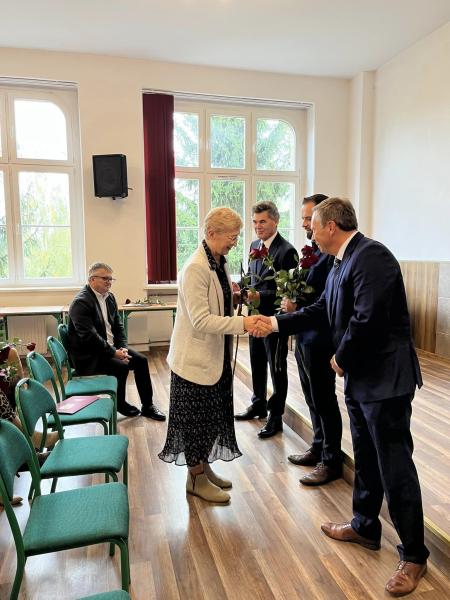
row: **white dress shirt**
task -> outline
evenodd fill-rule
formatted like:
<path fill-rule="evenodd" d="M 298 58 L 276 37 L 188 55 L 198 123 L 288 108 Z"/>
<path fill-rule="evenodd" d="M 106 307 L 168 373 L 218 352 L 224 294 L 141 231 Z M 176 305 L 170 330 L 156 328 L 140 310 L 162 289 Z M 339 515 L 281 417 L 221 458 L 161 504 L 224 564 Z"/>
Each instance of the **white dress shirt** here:
<path fill-rule="evenodd" d="M 96 296 L 100 306 L 106 330 L 108 344 L 112 346 L 114 345 L 114 337 L 112 331 L 111 325 L 108 319 L 106 300 L 109 295 L 109 292 L 103 295 L 99 293 L 95 290 L 91 288 Z"/>

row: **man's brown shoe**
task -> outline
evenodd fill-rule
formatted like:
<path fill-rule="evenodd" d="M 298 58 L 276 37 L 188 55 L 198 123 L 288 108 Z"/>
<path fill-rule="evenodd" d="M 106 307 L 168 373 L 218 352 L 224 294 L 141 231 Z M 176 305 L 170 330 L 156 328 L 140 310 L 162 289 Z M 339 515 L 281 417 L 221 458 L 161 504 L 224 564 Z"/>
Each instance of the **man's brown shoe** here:
<path fill-rule="evenodd" d="M 300 481 L 303 485 L 311 486 L 315 486 L 322 485 L 342 477 L 342 466 L 336 467 L 332 467 L 320 462 L 311 472 L 301 478 Z"/>
<path fill-rule="evenodd" d="M 293 454 L 288 456 L 288 460 L 292 463 L 296 465 L 307 466 L 316 466 L 320 461 L 320 457 L 315 454 L 310 448 L 303 454 Z"/>
<path fill-rule="evenodd" d="M 399 597 L 410 593 L 415 590 L 420 580 L 425 574 L 427 570 L 427 563 L 420 564 L 404 561 L 400 561 L 395 572 L 386 584 L 385 589 L 393 596 Z"/>
<path fill-rule="evenodd" d="M 380 543 L 379 541 L 366 538 L 358 534 L 352 527 L 350 522 L 339 524 L 328 522 L 321 525 L 321 530 L 330 538 L 340 541 L 356 543 L 370 550 L 380 550 Z"/>

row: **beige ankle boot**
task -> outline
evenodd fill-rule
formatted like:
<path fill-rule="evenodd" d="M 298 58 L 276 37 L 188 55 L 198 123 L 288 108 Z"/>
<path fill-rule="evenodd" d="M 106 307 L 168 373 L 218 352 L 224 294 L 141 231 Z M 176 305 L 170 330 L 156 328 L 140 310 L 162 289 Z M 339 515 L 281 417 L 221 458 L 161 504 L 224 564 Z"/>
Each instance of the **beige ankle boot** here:
<path fill-rule="evenodd" d="M 230 499 L 230 495 L 222 490 L 221 488 L 213 484 L 208 478 L 204 472 L 196 475 L 191 474 L 188 469 L 186 488 L 186 492 L 199 497 L 209 502 L 222 503 L 227 503 Z"/>
<path fill-rule="evenodd" d="M 215 485 L 223 489 L 230 489 L 232 486 L 232 482 L 229 480 L 223 478 L 214 472 L 211 467 L 209 463 L 203 463 L 204 472 L 207 476 L 210 481 Z"/>

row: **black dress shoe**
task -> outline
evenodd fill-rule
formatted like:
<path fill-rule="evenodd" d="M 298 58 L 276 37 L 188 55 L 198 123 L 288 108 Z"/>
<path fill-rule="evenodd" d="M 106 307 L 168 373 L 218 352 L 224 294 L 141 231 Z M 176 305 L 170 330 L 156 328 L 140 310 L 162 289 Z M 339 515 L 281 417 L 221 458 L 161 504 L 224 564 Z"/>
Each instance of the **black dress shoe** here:
<path fill-rule="evenodd" d="M 143 406 L 141 410 L 141 415 L 145 417 L 153 419 L 159 421 L 165 421 L 166 419 L 166 415 L 161 411 L 153 404 L 149 405 L 151 406 Z"/>
<path fill-rule="evenodd" d="M 235 414 L 234 417 L 237 420 L 250 420 L 254 418 L 263 418 L 267 417 L 267 409 L 257 404 L 251 404 L 246 410 L 241 413 Z"/>
<path fill-rule="evenodd" d="M 125 416 L 131 417 L 138 416 L 140 413 L 139 409 L 132 405 L 126 402 L 122 405 L 118 406 L 117 411 L 121 414 Z"/>
<path fill-rule="evenodd" d="M 322 462 L 320 462 L 311 472 L 301 478 L 300 481 L 303 485 L 311 486 L 315 486 L 322 485 L 342 477 L 342 465 L 337 466 L 333 466 L 327 465 Z"/>
<path fill-rule="evenodd" d="M 288 460 L 292 463 L 296 465 L 307 466 L 316 466 L 320 461 L 320 456 L 317 455 L 310 449 L 303 454 L 294 454 L 288 456 Z"/>
<path fill-rule="evenodd" d="M 269 417 L 269 418 L 265 426 L 259 431 L 258 436 L 261 438 L 269 438 L 273 436 L 277 433 L 283 431 L 283 425 L 281 417 Z"/>

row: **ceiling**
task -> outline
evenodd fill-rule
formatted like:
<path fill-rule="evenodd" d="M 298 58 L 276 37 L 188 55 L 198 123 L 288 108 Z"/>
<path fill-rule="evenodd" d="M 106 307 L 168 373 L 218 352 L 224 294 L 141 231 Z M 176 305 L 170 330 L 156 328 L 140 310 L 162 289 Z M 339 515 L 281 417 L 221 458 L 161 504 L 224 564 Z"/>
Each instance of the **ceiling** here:
<path fill-rule="evenodd" d="M 16 0 L 3 3 L 0 13 L 0 46 L 94 53 L 204 65 L 308 75 L 350 77 L 361 71 L 376 69 L 403 50 L 450 20 L 450 0 L 121 0 Z"/>

